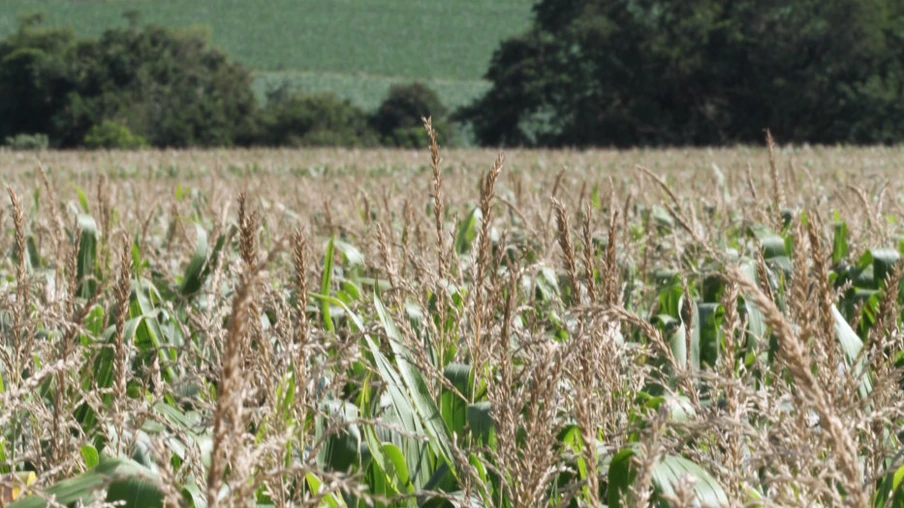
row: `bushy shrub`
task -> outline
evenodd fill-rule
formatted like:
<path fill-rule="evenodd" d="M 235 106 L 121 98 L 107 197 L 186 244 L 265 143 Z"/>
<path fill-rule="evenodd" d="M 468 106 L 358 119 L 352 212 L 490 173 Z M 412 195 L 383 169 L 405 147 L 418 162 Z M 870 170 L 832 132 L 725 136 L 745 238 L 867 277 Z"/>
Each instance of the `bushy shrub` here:
<path fill-rule="evenodd" d="M 451 139 L 451 129 L 446 120 L 447 111 L 434 91 L 422 83 L 413 83 L 402 85 L 392 85 L 386 98 L 372 117 L 372 124 L 379 134 L 382 143 L 386 145 L 410 148 L 422 148 L 429 142 L 422 125 L 422 118 L 431 117 L 434 127 L 441 139 Z"/>
<path fill-rule="evenodd" d="M 43 150 L 49 148 L 49 140 L 47 134 L 16 134 L 18 135 L 5 137 L 5 146 L 13 150 Z"/>
<path fill-rule="evenodd" d="M 271 146 L 335 146 L 358 147 L 373 146 L 377 144 L 377 136 L 369 124 L 367 114 L 347 100 L 343 100 L 331 93 L 305 94 L 290 92 L 284 87 L 269 94 L 267 103 L 261 114 L 261 131 L 260 144 Z"/>
<path fill-rule="evenodd" d="M 147 147 L 148 143 L 143 137 L 133 134 L 125 125 L 111 121 L 105 121 L 92 127 L 85 136 L 83 144 L 86 148 L 93 149 L 135 149 Z"/>

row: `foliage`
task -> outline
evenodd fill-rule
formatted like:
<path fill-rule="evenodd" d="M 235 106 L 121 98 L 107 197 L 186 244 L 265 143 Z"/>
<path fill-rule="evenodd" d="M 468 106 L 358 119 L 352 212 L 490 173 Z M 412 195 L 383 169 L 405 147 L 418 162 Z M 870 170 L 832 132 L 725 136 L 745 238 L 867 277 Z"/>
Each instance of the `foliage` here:
<path fill-rule="evenodd" d="M 375 111 L 385 99 L 392 85 L 404 85 L 410 82 L 410 78 L 394 76 L 326 73 L 313 71 L 307 72 L 286 70 L 288 71 L 256 71 L 253 86 L 256 96 L 261 100 L 265 100 L 268 91 L 285 83 L 293 91 L 311 93 L 330 91 L 351 102 L 356 106 L 370 112 Z M 482 79 L 452 79 L 445 77 L 431 77 L 418 80 L 435 91 L 449 110 L 454 110 L 473 102 L 488 91 L 489 83 Z"/>
<path fill-rule="evenodd" d="M 422 148 L 430 144 L 422 125 L 422 118 L 432 118 L 435 129 L 445 137 L 452 136 L 446 120 L 447 111 L 435 92 L 422 83 L 414 83 L 407 85 L 394 85 L 390 87 L 388 95 L 373 115 L 372 120 L 374 127 L 380 135 L 384 145 L 408 148 Z"/>
<path fill-rule="evenodd" d="M 70 147 L 79 145 L 91 128 L 109 121 L 120 123 L 155 146 L 226 146 L 251 143 L 257 105 L 251 87 L 251 74 L 241 66 L 230 62 L 219 52 L 208 47 L 202 34 L 188 31 L 177 32 L 153 26 L 106 30 L 98 40 L 77 40 L 70 30 L 40 27 L 38 20 L 27 20 L 14 35 L 0 43 L 0 111 L 6 120 L 0 128 L 0 135 L 8 136 L 24 132 L 46 132 L 54 146 Z"/>
<path fill-rule="evenodd" d="M 52 26 L 72 26 L 78 37 L 99 37 L 105 29 L 126 25 L 121 13 L 128 9 L 140 12 L 143 22 L 174 29 L 197 23 L 211 28 L 211 43 L 255 72 L 257 89 L 262 99 L 268 86 L 288 79 L 298 84 L 297 91 L 311 93 L 331 91 L 370 112 L 377 107 L 392 83 L 423 81 L 438 91 L 444 104 L 451 107 L 469 102 L 486 89 L 487 83 L 481 79 L 494 49 L 500 41 L 529 27 L 533 0 L 497 0 L 490 2 L 459 0 L 412 2 L 408 0 L 356 0 L 345 2 L 299 2 L 295 0 L 244 0 L 237 2 L 200 3 L 177 0 L 124 0 L 93 2 L 65 0 L 4 0 L 0 5 L 0 39 L 16 31 L 15 19 L 20 14 L 42 8 L 46 13 L 47 23 Z"/>
<path fill-rule="evenodd" d="M 467 503 L 473 506 L 898 506 L 904 499 L 901 315 L 904 236 L 891 198 L 904 191 L 901 181 L 872 177 L 861 169 L 887 167 L 899 158 L 899 149 L 645 150 L 643 160 L 664 170 L 621 175 L 607 168 L 636 164 L 638 152 L 519 152 L 509 167 L 501 157 L 487 170 L 486 151 L 455 151 L 455 170 L 433 163 L 432 153 L 324 149 L 78 153 L 48 152 L 35 171 L 21 170 L 19 160 L 1 161 L 8 184 L 0 275 L 0 416 L 0 502 L 19 508 L 57 503 L 98 507 L 121 501 L 128 507 L 211 505 L 433 507 Z M 800 161 L 800 173 L 783 169 L 791 158 Z M 97 182 L 87 192 L 72 182 Z M 548 166 L 572 168 L 550 175 Z"/>
<path fill-rule="evenodd" d="M 40 27 L 41 16 L 22 19 L 18 31 L 0 43 L 0 113 L 4 120 L 0 126 L 0 136 L 7 137 L 29 133 L 45 133 L 54 144 L 59 144 L 56 138 L 59 132 L 55 124 L 55 116 L 66 107 L 69 94 L 74 88 L 71 64 L 75 57 L 76 40 L 71 31 L 65 29 Z"/>
<path fill-rule="evenodd" d="M 43 150 L 49 148 L 49 140 L 46 134 L 18 134 L 14 136 L 8 136 L 5 140 L 5 146 L 13 150 Z"/>
<path fill-rule="evenodd" d="M 638 2 L 631 0 L 545 0 L 536 4 L 533 29 L 504 42 L 495 53 L 487 76 L 494 86 L 483 98 L 461 112 L 460 117 L 472 121 L 480 143 L 493 145 L 566 146 L 698 145 L 757 142 L 766 127 L 788 141 L 816 143 L 886 143 L 904 140 L 904 129 L 894 118 L 901 117 L 899 91 L 904 80 L 902 61 L 904 4 L 890 0 L 863 2 L 852 0 L 778 2 L 703 0 Z"/>
<path fill-rule="evenodd" d="M 70 30 L 42 28 L 39 18 L 23 20 L 18 33 L 0 44 L 0 112 L 5 112 L 10 120 L 0 127 L 0 134 L 15 135 L 25 132 L 48 132 L 51 144 L 58 147 L 119 148 L 253 145 L 278 146 L 373 146 L 381 142 L 389 146 L 422 147 L 427 143 L 419 122 L 422 115 L 434 115 L 443 139 L 451 138 L 451 129 L 442 117 L 446 112 L 434 91 L 422 84 L 392 86 L 389 95 L 372 119 L 361 109 L 331 93 L 307 94 L 292 92 L 286 83 L 268 93 L 265 108 L 258 107 L 248 71 L 206 46 L 205 35 L 196 31 L 176 32 L 153 26 L 141 27 L 133 17 L 129 28 L 105 30 L 98 40 L 77 41 Z"/>
<path fill-rule="evenodd" d="M 367 113 L 332 93 L 306 94 L 292 93 L 283 87 L 270 93 L 266 104 L 261 113 L 261 134 L 257 143 L 267 146 L 374 146 L 377 141 L 377 134 L 369 125 Z"/>
<path fill-rule="evenodd" d="M 132 133 L 126 126 L 110 121 L 104 121 L 99 124 L 95 125 L 86 133 L 83 144 L 86 148 L 93 149 L 103 148 L 112 149 L 135 149 L 147 147 L 148 143 L 145 139 Z"/>

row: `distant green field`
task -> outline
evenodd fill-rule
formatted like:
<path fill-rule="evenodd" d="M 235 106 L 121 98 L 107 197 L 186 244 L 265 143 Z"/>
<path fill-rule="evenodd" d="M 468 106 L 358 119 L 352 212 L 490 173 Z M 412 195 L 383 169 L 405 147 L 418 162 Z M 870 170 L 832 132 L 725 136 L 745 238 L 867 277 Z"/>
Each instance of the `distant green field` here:
<path fill-rule="evenodd" d="M 409 79 L 399 77 L 315 72 L 259 72 L 253 86 L 259 97 L 265 97 L 267 91 L 286 82 L 292 89 L 305 92 L 314 92 L 326 90 L 341 91 L 342 95 L 361 107 L 370 110 L 378 107 L 391 84 L 409 82 Z M 454 80 L 430 78 L 421 80 L 438 93 L 442 98 L 443 102 L 450 110 L 470 103 L 488 90 L 489 84 L 482 80 Z"/>
<path fill-rule="evenodd" d="M 501 40 L 523 31 L 529 26 L 532 0 L 119 0 L 1 0 L 0 5 L 0 38 L 16 30 L 19 14 L 44 11 L 48 24 L 71 26 L 79 34 L 96 35 L 108 27 L 125 25 L 123 11 L 140 10 L 143 22 L 175 27 L 202 25 L 213 29 L 212 43 L 259 73 L 258 92 L 285 78 L 301 90 L 332 90 L 364 107 L 374 107 L 392 82 L 426 81 L 438 90 L 446 104 L 453 107 L 469 101 L 488 87 L 482 79 L 493 51 Z"/>

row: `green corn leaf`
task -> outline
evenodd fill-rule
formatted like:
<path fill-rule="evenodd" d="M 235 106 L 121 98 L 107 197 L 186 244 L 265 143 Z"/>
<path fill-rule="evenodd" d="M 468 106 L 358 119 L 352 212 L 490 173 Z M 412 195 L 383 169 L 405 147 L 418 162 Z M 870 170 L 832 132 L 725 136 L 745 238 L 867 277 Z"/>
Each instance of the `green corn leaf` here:
<path fill-rule="evenodd" d="M 770 235 L 759 238 L 760 245 L 763 250 L 763 256 L 766 260 L 775 258 L 787 257 L 787 254 L 785 241 L 781 236 L 770 234 Z"/>
<path fill-rule="evenodd" d="M 670 348 L 677 364 L 680 366 L 685 366 L 688 360 L 687 339 L 685 325 L 678 319 L 667 314 L 661 314 L 654 317 L 653 322 L 659 329 L 662 333 L 664 337 L 668 339 Z"/>
<path fill-rule="evenodd" d="M 472 452 L 469 455 L 469 462 L 475 469 L 480 480 L 488 489 L 489 498 L 493 499 L 493 485 L 489 480 L 486 466 L 479 456 Z M 491 506 L 489 499 L 485 499 L 484 502 L 486 506 Z"/>
<path fill-rule="evenodd" d="M 349 268 L 354 267 L 364 266 L 365 262 L 365 257 L 357 247 L 345 241 L 336 238 L 334 241 L 335 248 L 342 253 L 343 259 L 345 263 Z"/>
<path fill-rule="evenodd" d="M 411 482 L 407 461 L 401 450 L 395 445 L 391 443 L 383 443 L 379 441 L 373 426 L 367 426 L 364 432 L 373 460 L 377 465 L 383 478 L 387 492 L 392 495 L 414 492 L 414 486 Z M 414 498 L 408 498 L 408 502 L 402 505 L 412 507 L 416 506 Z"/>
<path fill-rule="evenodd" d="M 472 367 L 470 364 L 456 363 L 449 363 L 444 370 L 444 376 L 465 398 L 470 398 L 472 386 Z"/>
<path fill-rule="evenodd" d="M 294 367 L 284 375 L 282 382 L 278 384 L 276 395 L 278 414 L 288 421 L 290 418 L 290 413 L 295 401 L 296 385 Z"/>
<path fill-rule="evenodd" d="M 586 479 L 588 475 L 588 470 L 587 463 L 583 455 L 583 451 L 586 446 L 582 437 L 580 429 L 575 423 L 567 426 L 564 430 L 559 433 L 558 440 L 567 447 L 575 456 L 578 473 L 578 478 L 582 480 Z M 588 501 L 590 501 L 590 492 L 586 484 L 582 490 Z"/>
<path fill-rule="evenodd" d="M 93 279 L 96 274 L 98 234 L 95 220 L 89 215 L 82 215 L 78 216 L 78 223 L 81 231 L 77 264 L 77 276 L 80 283 L 78 291 L 78 295 L 83 298 L 87 299 L 94 295 L 97 288 L 97 281 Z"/>
<path fill-rule="evenodd" d="M 660 314 L 665 314 L 676 319 L 681 319 L 681 308 L 683 304 L 684 294 L 684 287 L 679 275 L 675 274 L 659 291 L 658 296 L 660 307 Z"/>
<path fill-rule="evenodd" d="M 346 508 L 347 506 L 343 498 L 335 493 L 325 493 L 321 492 L 322 481 L 317 476 L 312 473 L 306 473 L 305 479 L 311 492 L 316 495 L 323 495 L 322 502 L 329 508 Z"/>
<path fill-rule="evenodd" d="M 97 466 L 79 475 L 59 482 L 44 491 L 46 496 L 54 496 L 56 502 L 62 505 L 73 505 L 77 503 L 88 504 L 95 500 L 96 492 L 101 489 L 107 489 L 106 502 L 125 501 L 129 508 L 152 508 L 162 506 L 163 496 L 156 486 L 157 474 L 133 460 L 122 458 L 102 458 Z M 8 508 L 44 508 L 49 505 L 45 500 L 37 496 L 29 496 L 8 505 Z"/>
<path fill-rule="evenodd" d="M 543 301 L 553 301 L 560 293 L 558 282 L 555 272 L 555 270 L 547 266 L 542 266 L 537 274 L 536 283 L 536 289 L 538 293 L 538 297 Z"/>
<path fill-rule="evenodd" d="M 857 262 L 854 283 L 856 287 L 868 289 L 879 289 L 883 287 L 888 276 L 892 273 L 894 266 L 900 259 L 900 255 L 896 249 L 870 249 L 865 252 Z"/>
<path fill-rule="evenodd" d="M 192 503 L 192 508 L 207 508 L 208 504 L 207 501 L 206 492 L 202 492 L 200 488 L 195 483 L 193 475 L 188 477 L 182 489 L 183 496 L 190 498 Z"/>
<path fill-rule="evenodd" d="M 674 228 L 674 220 L 671 214 L 664 208 L 658 205 L 653 205 L 651 209 L 651 213 L 658 232 L 662 233 L 666 233 L 670 231 Z"/>
<path fill-rule="evenodd" d="M 461 393 L 462 398 L 454 390 L 443 389 L 440 399 L 440 408 L 446 427 L 460 435 L 464 433 L 467 420 L 467 407 L 471 389 L 471 366 L 467 364 L 451 363 L 444 368 L 444 377 Z"/>
<path fill-rule="evenodd" d="M 846 222 L 836 222 L 834 225 L 834 233 L 832 259 L 833 263 L 837 264 L 847 256 L 849 252 L 848 238 L 849 234 Z"/>
<path fill-rule="evenodd" d="M 356 300 L 360 298 L 361 291 L 357 284 L 347 280 L 342 282 L 341 286 L 344 293 L 349 296 L 352 300 Z"/>
<path fill-rule="evenodd" d="M 331 238 L 327 246 L 323 270 L 321 289 L 323 295 L 330 295 L 334 255 L 335 250 L 333 237 Z M 328 300 L 324 299 L 321 303 L 321 314 L 323 326 L 326 331 L 332 331 L 334 328 L 330 313 L 330 304 Z"/>
<path fill-rule="evenodd" d="M 371 455 L 371 474 L 374 475 L 372 488 L 375 494 L 387 496 L 394 496 L 400 494 L 401 491 L 397 482 L 393 481 L 393 478 L 390 472 L 391 467 L 383 451 L 383 445 L 376 434 L 373 426 L 367 425 L 363 430 L 363 434 Z"/>
<path fill-rule="evenodd" d="M 476 238 L 482 219 L 482 213 L 480 209 L 475 207 L 464 221 L 460 225 L 456 236 L 455 249 L 458 254 L 463 254 L 470 251 L 471 245 Z"/>
<path fill-rule="evenodd" d="M 416 436 L 426 436 L 426 431 L 400 376 L 388 360 L 368 336 L 367 342 L 377 364 L 377 369 L 389 393 L 394 411 L 400 426 L 410 437 L 415 435 L 415 439 L 405 439 L 401 440 L 406 449 L 407 457 L 410 461 L 409 470 L 416 478 L 415 484 L 421 488 L 430 478 L 430 471 L 421 465 L 422 458 L 427 453 L 428 445 L 418 440 Z"/>
<path fill-rule="evenodd" d="M 232 237 L 237 228 L 233 225 L 228 232 L 219 235 L 212 251 L 204 267 L 202 274 L 202 279 L 206 280 L 209 276 L 216 265 L 224 247 Z"/>
<path fill-rule="evenodd" d="M 421 439 L 407 439 L 399 441 L 405 445 L 404 455 L 408 461 L 408 469 L 413 484 L 418 488 L 424 488 L 431 477 L 429 470 L 423 460 L 425 451 L 429 449 L 440 458 L 443 464 L 448 464 L 451 455 L 448 432 L 443 423 L 441 415 L 426 390 L 426 386 L 417 368 L 408 358 L 408 354 L 398 342 L 398 332 L 392 322 L 385 319 L 385 311 L 379 303 L 377 309 L 392 344 L 398 368 L 385 356 L 369 334 L 364 334 L 364 340 L 375 362 L 376 371 L 380 376 L 391 401 L 391 405 L 397 420 L 396 424 L 403 430 L 406 436 L 427 436 L 431 439 L 425 444 Z M 346 312 L 354 328 L 361 331 L 365 330 L 364 324 L 358 316 L 347 308 L 344 303 L 336 298 L 324 295 L 312 295 L 313 297 L 340 307 Z M 375 295 L 375 303 L 380 301 Z"/>
<path fill-rule="evenodd" d="M 165 344 L 161 341 L 165 336 L 160 328 L 157 318 L 159 311 L 153 304 L 151 299 L 145 291 L 135 291 L 136 298 L 132 303 L 131 315 L 140 320 L 135 322 L 134 343 L 146 361 L 150 361 L 150 355 L 158 355 L 164 380 L 169 381 L 176 379 L 176 375 L 171 366 L 173 358 L 167 355 L 168 346 L 178 347 L 182 344 Z M 154 287 L 148 284 L 148 292 L 155 291 Z"/>
<path fill-rule="evenodd" d="M 868 396 L 872 388 L 868 370 L 865 362 L 865 358 L 859 357 L 863 345 L 861 340 L 847 322 L 835 305 L 832 305 L 832 313 L 835 323 L 835 329 L 836 335 L 844 353 L 848 366 L 853 366 L 852 372 L 855 377 L 860 379 L 859 393 L 864 399 Z"/>
<path fill-rule="evenodd" d="M 902 466 L 897 469 L 892 477 L 892 487 L 894 506 L 896 508 L 904 507 L 904 466 Z"/>
<path fill-rule="evenodd" d="M 96 448 L 90 444 L 85 444 L 80 448 L 80 452 L 84 460 L 86 465 L 89 469 L 94 467 L 99 464 L 99 456 Z"/>
<path fill-rule="evenodd" d="M 400 449 L 391 443 L 384 443 L 382 447 L 382 452 L 392 465 L 393 470 L 391 475 L 397 479 L 401 491 L 410 493 L 414 491 L 406 461 Z"/>
<path fill-rule="evenodd" d="M 721 350 L 720 338 L 722 318 L 724 311 L 720 304 L 713 303 L 697 303 L 695 312 L 693 317 L 691 355 L 696 368 L 707 367 L 715 367 Z"/>
<path fill-rule="evenodd" d="M 765 317 L 762 312 L 752 301 L 745 299 L 744 306 L 748 320 L 748 331 L 749 335 L 748 339 L 751 345 L 761 340 L 765 339 L 768 328 L 766 324 Z M 757 281 L 756 268 L 752 262 L 748 261 L 741 264 L 741 272 L 751 281 Z"/>
<path fill-rule="evenodd" d="M 689 476 L 695 480 L 693 491 L 695 499 L 701 506 L 728 506 L 728 499 L 724 490 L 709 473 L 692 461 L 679 456 L 668 455 L 661 458 L 653 468 L 652 475 L 653 483 L 659 496 L 665 494 L 671 496 L 675 496 L 675 489 L 683 478 Z"/>
<path fill-rule="evenodd" d="M 689 476 L 694 480 L 694 505 L 707 506 L 724 506 L 728 504 L 728 499 L 724 490 L 709 473 L 695 463 L 680 456 L 667 455 L 660 458 L 653 467 L 652 480 L 656 499 L 664 495 L 674 496 L 676 487 L 682 479 Z M 633 448 L 629 447 L 619 451 L 611 461 L 608 474 L 608 507 L 621 507 L 622 496 L 628 499 L 630 505 L 630 488 L 636 479 L 636 472 L 632 459 L 636 452 Z"/>
<path fill-rule="evenodd" d="M 591 193 L 590 200 L 591 198 L 591 205 L 593 209 L 598 211 L 602 209 L 602 205 L 600 197 L 600 192 L 599 185 L 597 182 L 593 187 Z"/>
<path fill-rule="evenodd" d="M 88 202 L 85 191 L 81 187 L 73 185 L 75 191 L 76 191 L 81 209 L 84 214 L 90 214 L 90 208 Z"/>
<path fill-rule="evenodd" d="M 28 257 L 28 269 L 30 274 L 35 269 L 41 267 L 43 263 L 42 263 L 35 239 L 34 235 L 28 235 L 26 242 L 26 245 Z"/>
<path fill-rule="evenodd" d="M 869 252 L 872 258 L 874 276 L 877 287 L 884 287 L 887 278 L 892 274 L 894 267 L 900 259 L 900 254 L 897 250 L 889 248 L 890 249 L 871 249 Z"/>
<path fill-rule="evenodd" d="M 633 448 L 627 448 L 618 452 L 611 461 L 608 473 L 608 482 L 607 495 L 609 508 L 622 508 L 622 498 L 628 499 L 630 488 L 633 484 L 636 477 L 636 472 L 632 464 L 634 453 Z"/>
<path fill-rule="evenodd" d="M 785 256 L 786 257 L 790 255 L 789 245 L 783 237 L 775 233 L 767 226 L 761 224 L 757 224 L 749 227 L 748 232 L 754 237 L 761 247 L 764 259 L 767 259 Z"/>
<path fill-rule="evenodd" d="M 84 390 L 92 390 L 92 381 L 103 387 L 111 378 L 112 372 L 112 352 L 109 348 L 105 347 L 98 352 L 92 371 L 91 363 L 87 362 L 80 374 L 81 385 Z M 89 312 L 85 320 L 86 324 L 85 331 L 89 334 L 80 336 L 81 345 L 88 345 L 92 343 L 101 343 L 104 339 L 104 329 L 105 316 L 104 309 L 96 304 Z M 76 411 L 76 419 L 81 425 L 84 431 L 91 428 L 96 421 L 94 412 L 88 404 L 84 402 Z M 106 333 L 112 333 L 112 327 Z"/>
<path fill-rule="evenodd" d="M 2 435 L 0 435 L 0 474 L 6 474 L 11 472 L 11 468 L 8 464 L 8 459 L 9 459 L 6 448 L 6 438 Z"/>
<path fill-rule="evenodd" d="M 201 288 L 204 281 L 204 270 L 207 263 L 208 255 L 208 237 L 207 233 L 201 225 L 195 223 L 196 235 L 196 250 L 185 270 L 180 289 L 181 295 L 189 295 L 195 293 Z"/>
<path fill-rule="evenodd" d="M 355 423 L 359 418 L 357 406 L 346 401 L 333 399 L 322 403 L 321 408 L 325 416 L 318 417 L 316 421 L 318 439 L 325 438 L 325 444 L 320 451 L 319 460 L 333 470 L 346 472 L 355 469 L 361 465 L 361 448 L 362 438 L 359 426 Z M 330 422 L 336 420 L 343 422 L 341 432 L 325 436 L 323 432 Z"/>
<path fill-rule="evenodd" d="M 496 445 L 496 439 L 494 423 L 491 413 L 491 404 L 488 400 L 467 405 L 467 414 L 468 424 L 473 435 L 477 438 L 478 442 L 488 445 L 491 449 L 495 449 Z"/>
<path fill-rule="evenodd" d="M 894 470 L 889 472 L 885 475 L 876 492 L 872 506 L 879 507 L 904 508 L 904 465 L 900 465 Z M 900 449 L 894 456 L 888 459 L 888 463 L 898 465 L 904 453 L 904 449 Z"/>
<path fill-rule="evenodd" d="M 656 397 L 647 402 L 647 406 L 658 410 L 663 403 L 668 410 L 669 417 L 673 421 L 685 423 L 697 416 L 696 412 L 691 402 L 687 397 L 682 395 L 667 394 L 664 396 Z"/>
<path fill-rule="evenodd" d="M 375 293 L 374 302 L 381 323 L 388 336 L 390 345 L 396 358 L 396 362 L 407 389 L 412 399 L 412 405 L 417 411 L 429 435 L 437 453 L 446 461 L 450 461 L 453 456 L 451 452 L 450 437 L 444 424 L 440 413 L 431 397 L 425 381 L 410 353 L 404 345 L 400 334 L 388 315 L 381 301 Z"/>

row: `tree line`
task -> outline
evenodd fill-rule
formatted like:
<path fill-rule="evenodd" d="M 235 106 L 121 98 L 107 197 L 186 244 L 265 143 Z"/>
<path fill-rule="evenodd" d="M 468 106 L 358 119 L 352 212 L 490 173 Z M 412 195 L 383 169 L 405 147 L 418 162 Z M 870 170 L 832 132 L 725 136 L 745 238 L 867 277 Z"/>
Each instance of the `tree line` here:
<path fill-rule="evenodd" d="M 767 127 L 781 140 L 801 143 L 848 144 L 894 143 L 904 139 L 904 0 L 592 0 L 541 0 L 534 8 L 534 24 L 528 32 L 503 42 L 495 53 L 486 77 L 493 83 L 489 93 L 457 116 L 471 123 L 481 145 L 576 146 L 644 146 L 760 143 Z"/>
<path fill-rule="evenodd" d="M 261 104 L 253 96 L 251 71 L 208 46 L 203 32 L 141 25 L 132 17 L 129 27 L 106 30 L 98 39 L 79 40 L 70 30 L 43 26 L 39 17 L 24 18 L 18 31 L 0 43 L 0 138 L 11 144 L 48 143 L 55 147 L 216 146 L 424 146 L 420 117 L 430 115 L 447 142 L 457 139 L 456 132 L 471 132 L 475 143 L 486 146 L 663 146 L 718 145 L 761 142 L 765 128 L 787 142 L 830 144 L 896 143 L 904 138 L 904 0 L 540 0 L 534 7 L 532 28 L 501 43 L 492 58 L 486 76 L 492 88 L 473 104 L 448 113 L 434 92 L 422 84 L 395 85 L 376 112 L 367 112 L 332 94 L 299 94 L 286 87 L 271 91 Z"/>
<path fill-rule="evenodd" d="M 17 31 L 0 43 L 0 140 L 13 147 L 98 148 L 270 146 L 379 146 L 421 147 L 427 142 L 420 121 L 422 116 L 434 116 L 448 137 L 452 131 L 445 126 L 446 111 L 434 91 L 419 83 L 392 86 L 378 110 L 368 113 L 331 93 L 305 94 L 291 91 L 286 85 L 269 92 L 263 105 L 254 97 L 251 71 L 207 44 L 208 34 L 199 29 L 175 30 L 153 25 L 141 26 L 133 16 L 128 27 L 107 29 L 96 39 L 78 39 L 70 28 L 44 27 L 41 14 L 23 18 Z"/>

